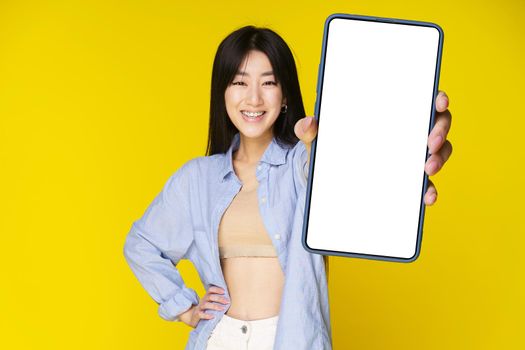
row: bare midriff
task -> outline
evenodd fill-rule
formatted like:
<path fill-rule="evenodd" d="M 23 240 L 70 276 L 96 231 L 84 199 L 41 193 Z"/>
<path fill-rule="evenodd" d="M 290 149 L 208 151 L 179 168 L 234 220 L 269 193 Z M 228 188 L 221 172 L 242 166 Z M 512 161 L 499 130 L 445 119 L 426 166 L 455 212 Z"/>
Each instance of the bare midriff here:
<path fill-rule="evenodd" d="M 284 275 L 277 257 L 232 257 L 221 259 L 221 265 L 229 293 L 231 304 L 225 315 L 238 319 L 247 320 L 257 320 L 277 316 L 279 312 L 282 292 L 284 284 Z"/>
<path fill-rule="evenodd" d="M 223 273 L 230 297 L 230 306 L 225 315 L 242 320 L 257 320 L 277 316 L 279 312 L 282 293 L 284 285 L 284 274 L 277 256 L 234 256 L 220 259 Z M 247 163 L 238 161 L 234 152 L 233 163 L 236 174 L 243 184 L 242 191 L 256 191 L 258 184 L 255 174 L 256 163 Z"/>

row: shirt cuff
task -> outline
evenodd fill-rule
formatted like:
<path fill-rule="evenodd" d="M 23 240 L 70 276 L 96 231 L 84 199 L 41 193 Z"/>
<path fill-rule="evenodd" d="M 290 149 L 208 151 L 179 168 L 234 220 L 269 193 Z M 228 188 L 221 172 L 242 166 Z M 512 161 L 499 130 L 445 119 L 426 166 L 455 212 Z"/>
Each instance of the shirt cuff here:
<path fill-rule="evenodd" d="M 183 289 L 179 291 L 171 298 L 159 305 L 158 313 L 160 317 L 168 321 L 179 322 L 181 321 L 179 315 L 187 311 L 192 305 L 198 305 L 199 301 L 199 296 L 193 289 L 184 287 Z"/>

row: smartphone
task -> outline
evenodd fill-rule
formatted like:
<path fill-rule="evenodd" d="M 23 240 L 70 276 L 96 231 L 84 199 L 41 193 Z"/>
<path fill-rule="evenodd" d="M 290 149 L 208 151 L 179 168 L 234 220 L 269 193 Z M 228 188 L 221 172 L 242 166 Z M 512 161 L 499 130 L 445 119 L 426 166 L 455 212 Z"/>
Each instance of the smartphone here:
<path fill-rule="evenodd" d="M 425 207 L 423 199 L 429 181 L 423 167 L 429 155 L 427 146 L 428 136 L 433 126 L 443 43 L 443 31 L 437 24 L 417 21 L 343 14 L 334 14 L 326 18 L 319 71 L 315 115 L 318 125 L 318 133 L 312 144 L 311 149 L 302 238 L 303 247 L 310 253 L 401 262 L 413 262 L 420 254 Z"/>

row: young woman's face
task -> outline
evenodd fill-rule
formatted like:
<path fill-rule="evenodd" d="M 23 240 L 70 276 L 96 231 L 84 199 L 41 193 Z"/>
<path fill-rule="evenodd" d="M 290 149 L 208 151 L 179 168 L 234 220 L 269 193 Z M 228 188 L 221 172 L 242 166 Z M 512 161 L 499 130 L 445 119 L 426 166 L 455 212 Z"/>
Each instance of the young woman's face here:
<path fill-rule="evenodd" d="M 266 55 L 260 51 L 252 50 L 247 55 L 241 64 L 237 73 L 232 82 L 227 88 L 225 92 L 225 99 L 226 109 L 230 119 L 242 135 L 249 138 L 265 138 L 273 136 L 273 124 L 279 116 L 281 108 L 286 102 L 283 99 L 281 85 L 277 83 L 273 74 L 271 63 Z"/>

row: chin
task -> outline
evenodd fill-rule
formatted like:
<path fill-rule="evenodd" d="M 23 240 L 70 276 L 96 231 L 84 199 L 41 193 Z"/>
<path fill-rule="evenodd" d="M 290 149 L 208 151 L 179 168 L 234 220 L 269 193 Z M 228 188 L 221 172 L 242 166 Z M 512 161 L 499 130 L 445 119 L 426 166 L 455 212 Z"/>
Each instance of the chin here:
<path fill-rule="evenodd" d="M 255 139 L 260 138 L 266 136 L 270 133 L 271 134 L 272 132 L 270 128 L 266 129 L 261 129 L 247 128 L 246 127 L 238 129 L 240 133 L 241 134 L 245 137 Z"/>

